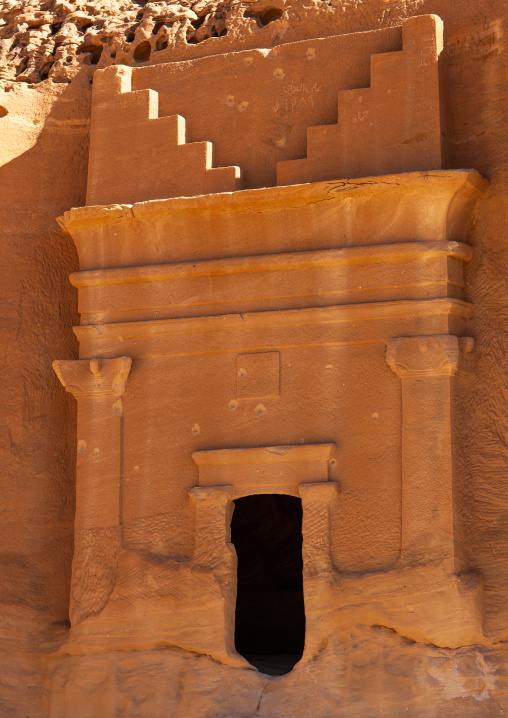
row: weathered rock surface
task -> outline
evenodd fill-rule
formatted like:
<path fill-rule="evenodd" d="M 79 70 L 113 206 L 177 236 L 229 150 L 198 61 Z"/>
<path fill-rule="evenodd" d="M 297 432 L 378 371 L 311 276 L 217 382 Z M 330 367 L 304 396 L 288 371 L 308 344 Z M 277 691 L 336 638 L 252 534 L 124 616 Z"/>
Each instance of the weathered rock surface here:
<path fill-rule="evenodd" d="M 54 688 L 49 700 L 49 715 L 56 718 L 90 718 L 97 715 L 108 715 L 118 709 L 117 696 L 122 695 L 121 711 L 124 716 L 149 715 L 158 718 L 255 718 L 293 718 L 300 715 L 310 718 L 391 715 L 422 718 L 502 716 L 507 707 L 502 688 L 507 676 L 507 654 L 502 645 L 496 650 L 478 647 L 453 651 L 428 647 L 403 639 L 383 627 L 353 630 L 348 640 L 338 643 L 331 639 L 317 660 L 310 664 L 297 667 L 288 675 L 270 679 L 256 672 L 224 667 L 205 656 L 198 657 L 170 649 L 82 657 L 74 656 L 49 662 L 48 669 Z"/>
<path fill-rule="evenodd" d="M 113 0 L 105 3 L 82 0 L 49 0 L 41 3 L 4 0 L 0 12 L 0 78 L 5 83 L 16 82 L 37 83 L 49 78 L 56 82 L 69 82 L 84 66 L 89 72 L 113 64 L 134 65 L 192 58 L 244 48 L 268 47 L 305 38 L 356 32 L 397 25 L 402 18 L 418 14 L 436 13 L 451 23 L 457 36 L 450 40 L 455 52 L 479 44 L 483 49 L 482 57 L 497 53 L 495 17 L 504 7 L 502 0 L 487 0 L 475 3 L 461 1 L 452 3 L 446 0 L 311 0 L 301 3 L 291 3 L 286 0 L 246 0 L 242 2 L 210 0 L 136 3 Z M 217 38 L 221 41 L 202 43 Z"/>

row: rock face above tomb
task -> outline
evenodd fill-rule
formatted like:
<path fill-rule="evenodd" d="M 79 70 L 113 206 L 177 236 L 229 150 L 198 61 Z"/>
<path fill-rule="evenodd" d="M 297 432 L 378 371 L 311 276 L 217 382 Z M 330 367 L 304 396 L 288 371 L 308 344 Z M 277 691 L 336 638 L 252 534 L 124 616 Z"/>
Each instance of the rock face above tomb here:
<path fill-rule="evenodd" d="M 484 27 L 486 14 L 503 5 L 501 0 L 488 0 L 453 4 L 446 0 L 313 0 L 303 3 L 291 3 L 286 0 L 249 0 L 239 3 L 232 0 L 187 0 L 155 2 L 127 2 L 120 0 L 50 0 L 45 2 L 13 0 L 5 0 L 0 9 L 0 83 L 9 86 L 15 82 L 35 84 L 48 79 L 58 83 L 67 83 L 84 70 L 92 74 L 94 70 L 117 64 L 136 66 L 166 62 L 176 59 L 189 59 L 246 48 L 271 48 L 279 44 L 312 37 L 361 32 L 382 27 L 397 27 L 401 18 L 432 12 L 448 17 L 460 25 L 464 16 L 481 36 L 489 37 L 489 28 Z"/>

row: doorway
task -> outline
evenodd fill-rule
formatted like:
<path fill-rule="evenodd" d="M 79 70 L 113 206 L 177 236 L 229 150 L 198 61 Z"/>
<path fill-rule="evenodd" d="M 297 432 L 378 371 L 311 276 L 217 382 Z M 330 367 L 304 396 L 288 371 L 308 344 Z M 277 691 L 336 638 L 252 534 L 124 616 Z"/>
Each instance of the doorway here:
<path fill-rule="evenodd" d="M 234 511 L 231 523 L 231 540 L 236 549 L 238 560 L 236 613 L 235 618 L 235 646 L 237 651 L 264 674 L 277 676 L 290 672 L 302 656 L 305 642 L 305 615 L 303 591 L 302 528 L 302 499 L 282 494 L 259 494 L 240 498 L 234 501 Z"/>

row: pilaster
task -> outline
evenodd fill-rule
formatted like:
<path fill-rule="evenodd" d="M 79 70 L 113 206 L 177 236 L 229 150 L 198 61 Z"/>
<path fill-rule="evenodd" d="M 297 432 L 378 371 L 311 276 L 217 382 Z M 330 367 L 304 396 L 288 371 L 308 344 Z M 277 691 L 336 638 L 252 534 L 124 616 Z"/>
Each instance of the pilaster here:
<path fill-rule="evenodd" d="M 473 339 L 448 335 L 398 337 L 389 343 L 386 356 L 388 364 L 401 380 L 402 390 L 402 529 L 401 561 L 408 561 L 444 557 L 455 562 L 454 533 L 452 417 L 452 389 L 454 378 L 464 376 L 463 355 L 473 349 Z"/>
<path fill-rule="evenodd" d="M 63 386 L 76 397 L 78 405 L 78 431 L 76 485 L 75 543 L 72 573 L 70 610 L 71 622 L 73 627 L 92 614 L 97 614 L 102 610 L 114 585 L 118 558 L 121 547 L 121 478 L 122 456 L 122 399 L 131 367 L 132 360 L 128 357 L 69 361 L 54 361 L 53 367 Z"/>
<path fill-rule="evenodd" d="M 62 384 L 78 401 L 78 426 L 76 504 L 76 530 L 120 526 L 121 426 L 123 409 L 121 396 L 125 393 L 126 384 L 132 363 L 129 357 L 120 358 L 67 361 L 54 361 L 53 367 Z"/>

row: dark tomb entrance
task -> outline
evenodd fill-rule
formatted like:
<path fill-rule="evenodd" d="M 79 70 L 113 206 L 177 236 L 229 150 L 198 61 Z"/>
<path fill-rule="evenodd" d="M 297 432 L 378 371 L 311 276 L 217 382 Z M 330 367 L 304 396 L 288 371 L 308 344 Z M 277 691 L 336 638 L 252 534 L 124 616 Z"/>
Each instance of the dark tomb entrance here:
<path fill-rule="evenodd" d="M 261 672 L 270 675 L 282 675 L 289 672 L 302 656 L 305 637 L 305 618 L 303 590 L 302 531 L 302 507 L 301 500 L 292 496 L 275 494 L 263 494 L 244 497 L 236 500 L 231 526 L 231 539 L 238 555 L 238 572 L 235 629 L 235 649 Z"/>

